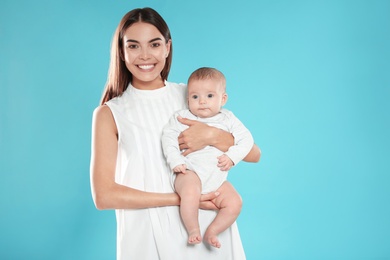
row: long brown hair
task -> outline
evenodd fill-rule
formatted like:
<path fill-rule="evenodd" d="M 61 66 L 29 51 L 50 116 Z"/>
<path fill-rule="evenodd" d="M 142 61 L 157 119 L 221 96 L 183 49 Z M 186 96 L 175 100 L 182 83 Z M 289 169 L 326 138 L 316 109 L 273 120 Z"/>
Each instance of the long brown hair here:
<path fill-rule="evenodd" d="M 107 81 L 105 87 L 100 103 L 101 105 L 113 98 L 121 95 L 127 89 L 128 85 L 132 80 L 132 75 L 125 65 L 123 53 L 123 38 L 126 30 L 133 24 L 137 22 L 144 22 L 155 26 L 164 37 L 167 44 L 171 37 L 170 30 L 162 17 L 152 8 L 139 8 L 131 11 L 124 15 L 115 31 L 112 41 L 111 48 L 111 55 Z M 169 53 L 164 67 L 161 73 L 162 80 L 167 80 L 171 65 L 172 59 L 172 45 L 171 43 Z"/>

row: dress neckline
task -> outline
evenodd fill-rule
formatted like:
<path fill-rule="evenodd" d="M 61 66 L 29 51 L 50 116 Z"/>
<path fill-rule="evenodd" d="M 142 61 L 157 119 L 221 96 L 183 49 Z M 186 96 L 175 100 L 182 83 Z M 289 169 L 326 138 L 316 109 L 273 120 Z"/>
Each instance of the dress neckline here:
<path fill-rule="evenodd" d="M 166 81 L 164 81 L 164 86 L 160 88 L 151 90 L 144 90 L 135 88 L 130 82 L 125 92 L 129 94 L 133 94 L 144 97 L 148 97 L 152 98 L 155 97 L 159 97 L 165 93 L 166 93 L 168 86 L 169 88 L 169 83 Z"/>

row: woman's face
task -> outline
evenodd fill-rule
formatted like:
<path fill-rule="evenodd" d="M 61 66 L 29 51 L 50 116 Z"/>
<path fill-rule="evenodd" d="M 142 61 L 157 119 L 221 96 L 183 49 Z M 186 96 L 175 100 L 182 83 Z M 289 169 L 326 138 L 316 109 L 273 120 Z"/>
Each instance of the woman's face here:
<path fill-rule="evenodd" d="M 131 73 L 133 75 L 132 84 L 135 88 L 142 89 L 149 89 L 147 90 L 156 89 L 162 87 L 164 83 L 161 77 L 161 72 L 165 65 L 166 59 L 169 53 L 171 41 L 166 42 L 163 36 L 156 27 L 148 23 L 138 22 L 130 26 L 125 32 L 123 39 L 123 48 L 124 60 L 127 68 Z"/>

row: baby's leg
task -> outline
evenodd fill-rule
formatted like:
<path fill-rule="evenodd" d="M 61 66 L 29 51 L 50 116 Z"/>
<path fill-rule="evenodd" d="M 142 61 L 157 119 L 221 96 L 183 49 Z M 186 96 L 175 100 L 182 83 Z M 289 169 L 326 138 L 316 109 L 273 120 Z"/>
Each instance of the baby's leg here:
<path fill-rule="evenodd" d="M 175 188 L 181 199 L 180 204 L 180 213 L 184 224 L 187 230 L 189 236 L 188 239 L 188 243 L 193 244 L 199 244 L 202 240 L 199 227 L 198 216 L 199 203 L 201 192 L 201 183 L 199 178 L 195 172 L 187 170 L 185 174 L 181 173 L 178 173 L 175 180 Z"/>
<path fill-rule="evenodd" d="M 240 213 L 242 206 L 242 201 L 241 197 L 238 193 L 230 183 L 226 181 L 221 186 L 218 190 L 220 194 L 215 200 L 215 204 L 220 209 L 216 217 L 207 229 L 204 236 L 205 241 L 209 243 L 212 246 L 219 248 L 222 247 L 218 239 L 217 235 L 224 231 L 228 228 L 235 222 L 237 218 Z"/>

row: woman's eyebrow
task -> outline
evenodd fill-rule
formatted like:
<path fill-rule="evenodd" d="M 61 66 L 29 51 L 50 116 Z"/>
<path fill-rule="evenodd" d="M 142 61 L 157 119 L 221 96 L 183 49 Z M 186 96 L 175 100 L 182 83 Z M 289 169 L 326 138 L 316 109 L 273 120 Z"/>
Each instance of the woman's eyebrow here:
<path fill-rule="evenodd" d="M 149 43 L 160 40 L 162 41 L 162 39 L 158 37 L 156 38 L 155 38 L 149 41 Z"/>
<path fill-rule="evenodd" d="M 149 41 L 149 43 L 160 40 L 161 42 L 162 40 L 162 39 L 158 37 L 156 38 L 154 38 Z M 130 42 L 139 43 L 139 41 L 131 39 L 127 39 L 129 40 L 126 40 L 126 42 Z"/>
<path fill-rule="evenodd" d="M 129 39 L 127 40 L 125 41 L 128 42 L 140 43 L 136 40 Z"/>

